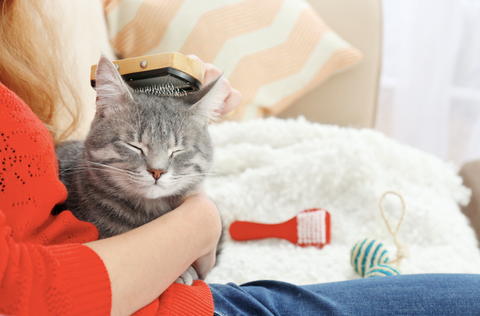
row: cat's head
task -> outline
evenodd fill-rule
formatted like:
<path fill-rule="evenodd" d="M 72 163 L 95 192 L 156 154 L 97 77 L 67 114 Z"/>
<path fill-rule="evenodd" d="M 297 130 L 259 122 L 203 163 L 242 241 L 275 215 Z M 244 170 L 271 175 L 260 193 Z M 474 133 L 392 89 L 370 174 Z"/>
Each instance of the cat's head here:
<path fill-rule="evenodd" d="M 85 159 L 92 162 L 91 166 L 104 182 L 134 197 L 153 199 L 185 193 L 199 185 L 211 168 L 213 157 L 213 149 L 207 127 L 210 120 L 217 117 L 223 101 L 229 92 L 224 79 L 220 78 L 198 91 L 183 97 L 161 97 L 149 94 L 135 92 L 125 84 L 115 67 L 106 57 L 102 56 L 98 64 L 96 75 L 96 86 L 97 96 L 96 103 L 97 111 L 85 143 Z"/>

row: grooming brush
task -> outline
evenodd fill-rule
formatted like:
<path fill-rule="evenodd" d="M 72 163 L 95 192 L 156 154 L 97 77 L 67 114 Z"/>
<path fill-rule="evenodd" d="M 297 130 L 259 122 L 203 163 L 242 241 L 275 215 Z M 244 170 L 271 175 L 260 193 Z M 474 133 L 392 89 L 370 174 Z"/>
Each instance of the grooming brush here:
<path fill-rule="evenodd" d="M 243 241 L 255 239 L 274 238 L 279 238 L 287 240 L 294 244 L 298 245 L 302 247 L 313 246 L 321 249 L 326 244 L 330 244 L 330 215 L 328 211 L 321 209 L 310 209 L 300 213 L 295 217 L 285 222 L 277 224 L 263 224 L 250 222 L 238 221 L 232 223 L 229 230 L 232 239 L 239 241 Z"/>
<path fill-rule="evenodd" d="M 164 53 L 152 55 L 144 56 L 113 61 L 113 63 L 126 83 L 136 91 L 146 93 L 162 96 L 183 96 L 189 93 L 199 90 L 203 84 L 204 70 L 202 66 L 198 61 L 179 53 Z M 91 66 L 91 84 L 94 89 L 96 84 L 95 75 L 97 65 Z"/>

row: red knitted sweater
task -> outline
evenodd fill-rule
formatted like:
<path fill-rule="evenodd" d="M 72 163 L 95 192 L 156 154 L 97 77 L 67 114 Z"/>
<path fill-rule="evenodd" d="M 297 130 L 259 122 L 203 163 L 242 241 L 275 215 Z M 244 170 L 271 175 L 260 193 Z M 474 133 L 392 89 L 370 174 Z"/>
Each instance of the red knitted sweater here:
<path fill-rule="evenodd" d="M 55 216 L 51 214 L 53 207 L 66 199 L 67 193 L 65 188 L 58 178 L 58 168 L 53 143 L 48 131 L 22 100 L 0 83 L 0 314 L 13 315 L 109 315 L 111 308 L 111 293 L 109 277 L 102 261 L 96 252 L 81 244 L 98 239 L 98 232 L 92 224 L 77 220 L 68 210 Z M 136 313 L 137 315 L 213 315 L 213 299 L 209 288 L 204 282 L 196 281 L 192 287 L 174 283 L 156 300 Z"/>

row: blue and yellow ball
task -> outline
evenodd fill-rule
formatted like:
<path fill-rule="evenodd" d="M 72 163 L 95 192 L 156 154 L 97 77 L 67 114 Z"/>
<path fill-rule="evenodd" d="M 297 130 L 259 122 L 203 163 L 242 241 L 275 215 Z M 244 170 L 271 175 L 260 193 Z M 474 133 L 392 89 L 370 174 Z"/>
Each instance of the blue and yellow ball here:
<path fill-rule="evenodd" d="M 380 241 L 368 238 L 357 243 L 356 243 L 351 252 L 351 264 L 355 271 L 361 276 L 366 278 L 371 277 L 400 275 L 400 271 L 388 264 L 389 258 L 388 252 Z"/>

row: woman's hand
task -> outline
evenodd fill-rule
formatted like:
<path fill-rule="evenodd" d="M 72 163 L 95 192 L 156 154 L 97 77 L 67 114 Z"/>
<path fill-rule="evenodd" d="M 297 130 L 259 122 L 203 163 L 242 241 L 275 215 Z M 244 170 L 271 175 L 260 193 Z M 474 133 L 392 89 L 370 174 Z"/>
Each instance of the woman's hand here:
<path fill-rule="evenodd" d="M 220 237 L 219 235 L 218 238 L 209 252 L 202 256 L 197 259 L 192 265 L 195 269 L 200 278 L 200 279 L 204 280 L 209 272 L 214 266 L 216 262 L 216 253 L 218 241 Z M 185 198 L 184 202 L 193 203 L 207 203 L 212 213 L 212 216 L 215 217 L 215 220 L 220 226 L 219 228 L 221 233 L 221 223 L 219 212 L 217 208 L 213 202 L 209 199 L 204 190 L 202 190 L 197 193 L 193 195 L 189 196 Z"/>
<path fill-rule="evenodd" d="M 230 88 L 230 94 L 225 98 L 223 109 L 222 107 L 221 115 L 225 115 L 235 109 L 240 103 L 242 99 L 242 96 L 240 92 L 231 86 L 227 79 L 223 78 Z M 222 71 L 213 65 L 209 63 L 205 63 L 201 60 L 195 55 L 187 55 L 189 57 L 196 60 L 202 65 L 205 70 L 204 85 L 206 85 L 222 75 Z"/>
<path fill-rule="evenodd" d="M 198 275 L 201 280 L 204 280 L 210 271 L 214 266 L 216 262 L 216 256 L 217 246 L 210 251 L 210 252 L 203 256 L 197 259 L 192 265 L 195 269 Z"/>

